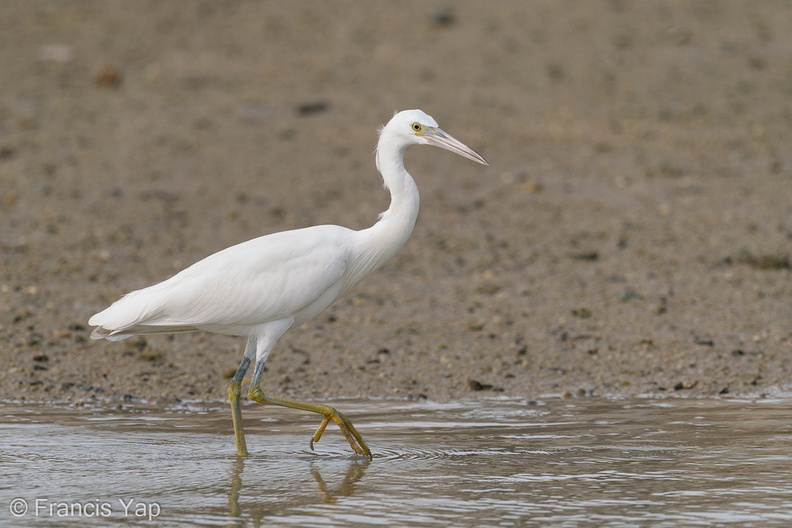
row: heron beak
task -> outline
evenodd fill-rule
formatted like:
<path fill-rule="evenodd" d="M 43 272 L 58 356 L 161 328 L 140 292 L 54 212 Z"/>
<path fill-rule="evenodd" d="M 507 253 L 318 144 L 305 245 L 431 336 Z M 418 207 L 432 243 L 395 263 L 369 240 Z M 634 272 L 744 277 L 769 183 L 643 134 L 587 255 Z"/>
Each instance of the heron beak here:
<path fill-rule="evenodd" d="M 426 132 L 423 136 L 430 144 L 450 151 L 469 159 L 484 165 L 489 165 L 487 161 L 480 155 L 472 149 L 443 131 L 439 128 L 434 128 Z"/>

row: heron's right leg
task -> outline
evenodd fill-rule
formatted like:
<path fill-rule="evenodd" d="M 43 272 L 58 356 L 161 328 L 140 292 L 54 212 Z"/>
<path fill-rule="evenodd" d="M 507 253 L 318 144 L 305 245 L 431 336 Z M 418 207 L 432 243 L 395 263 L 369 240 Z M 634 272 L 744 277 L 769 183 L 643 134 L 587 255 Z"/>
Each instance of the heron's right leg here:
<path fill-rule="evenodd" d="M 256 341 L 255 337 L 250 337 L 247 342 L 243 359 L 237 371 L 231 381 L 228 388 L 229 400 L 231 408 L 237 454 L 240 456 L 246 456 L 248 455 L 242 422 L 240 405 L 241 389 L 241 383 L 248 369 L 256 349 Z"/>
<path fill-rule="evenodd" d="M 371 452 L 367 445 L 350 420 L 334 408 L 325 404 L 314 402 L 308 402 L 265 394 L 261 389 L 259 385 L 263 371 L 264 361 L 257 361 L 255 366 L 250 388 L 248 394 L 249 398 L 261 404 L 274 405 L 317 413 L 323 415 L 323 420 L 311 439 L 310 444 L 312 450 L 314 443 L 319 441 L 330 421 L 335 422 L 354 451 L 359 454 L 371 458 Z"/>

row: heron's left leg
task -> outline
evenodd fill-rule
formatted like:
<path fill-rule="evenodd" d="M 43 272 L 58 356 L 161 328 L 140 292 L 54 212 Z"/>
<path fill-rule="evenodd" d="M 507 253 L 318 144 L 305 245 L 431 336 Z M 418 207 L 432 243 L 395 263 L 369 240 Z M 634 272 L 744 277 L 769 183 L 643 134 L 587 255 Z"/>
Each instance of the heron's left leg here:
<path fill-rule="evenodd" d="M 323 415 L 324 419 L 310 441 L 310 446 L 313 450 L 313 444 L 320 440 L 324 431 L 331 420 L 336 423 L 354 451 L 361 455 L 372 457 L 371 452 L 364 440 L 349 419 L 332 407 L 327 405 L 314 402 L 306 402 L 287 398 L 268 395 L 263 392 L 259 385 L 263 371 L 264 361 L 257 361 L 248 395 L 249 398 L 261 404 L 274 405 L 317 413 Z"/>
<path fill-rule="evenodd" d="M 231 381 L 228 388 L 229 401 L 231 408 L 237 454 L 240 456 L 246 456 L 248 455 L 242 422 L 240 405 L 241 389 L 241 383 L 249 367 L 256 348 L 256 337 L 250 337 L 247 342 L 243 359 L 239 367 Z"/>

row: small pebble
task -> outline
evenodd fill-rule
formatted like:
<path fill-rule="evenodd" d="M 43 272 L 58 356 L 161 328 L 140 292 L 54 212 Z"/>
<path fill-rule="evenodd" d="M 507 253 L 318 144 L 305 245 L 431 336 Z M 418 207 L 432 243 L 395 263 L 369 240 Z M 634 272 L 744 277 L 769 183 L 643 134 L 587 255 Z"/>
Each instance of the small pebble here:
<path fill-rule="evenodd" d="M 298 115 L 305 116 L 321 113 L 328 110 L 329 106 L 329 103 L 325 101 L 314 101 L 316 102 L 303 103 L 297 107 L 297 111 Z"/>
<path fill-rule="evenodd" d="M 447 8 L 443 8 L 437 10 L 432 13 L 431 18 L 433 25 L 437 27 L 448 27 L 452 25 L 456 22 L 456 17 L 453 12 L 453 11 Z"/>
<path fill-rule="evenodd" d="M 96 84 L 103 87 L 116 88 L 121 84 L 122 78 L 117 69 L 109 66 L 104 66 L 97 74 L 95 78 Z"/>
<path fill-rule="evenodd" d="M 484 384 L 476 380 L 470 379 L 466 382 L 469 390 L 474 391 L 490 390 L 493 389 L 493 386 L 489 384 Z"/>

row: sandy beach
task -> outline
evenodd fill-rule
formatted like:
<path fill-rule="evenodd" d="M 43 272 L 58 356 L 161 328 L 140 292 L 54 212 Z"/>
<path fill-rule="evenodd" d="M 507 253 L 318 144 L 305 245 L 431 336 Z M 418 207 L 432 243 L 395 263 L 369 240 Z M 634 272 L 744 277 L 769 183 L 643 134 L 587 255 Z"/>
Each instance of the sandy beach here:
<path fill-rule="evenodd" d="M 273 393 L 302 398 L 358 397 L 451 399 L 493 397 L 678 395 L 759 397 L 789 390 L 792 361 L 792 7 L 788 2 L 460 1 L 359 4 L 349 1 L 311 2 L 6 2 L 0 9 L 0 311 L 0 399 L 51 402 L 221 400 L 243 353 L 244 339 L 198 333 L 111 342 L 89 340 L 88 318 L 127 292 L 158 282 L 217 250 L 266 233 L 325 223 L 360 229 L 373 224 L 389 202 L 372 157 L 378 129 L 397 109 L 422 108 L 446 130 L 490 160 L 486 168 L 437 149 L 412 147 L 405 160 L 421 191 L 422 207 L 414 233 L 401 252 L 325 313 L 283 336 L 268 365 L 262 386 Z"/>

